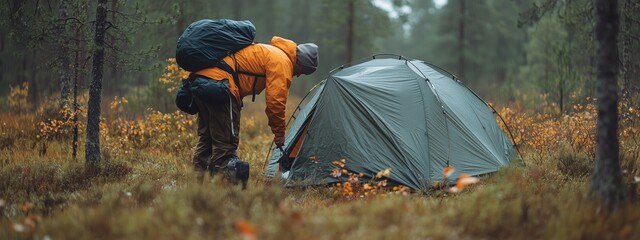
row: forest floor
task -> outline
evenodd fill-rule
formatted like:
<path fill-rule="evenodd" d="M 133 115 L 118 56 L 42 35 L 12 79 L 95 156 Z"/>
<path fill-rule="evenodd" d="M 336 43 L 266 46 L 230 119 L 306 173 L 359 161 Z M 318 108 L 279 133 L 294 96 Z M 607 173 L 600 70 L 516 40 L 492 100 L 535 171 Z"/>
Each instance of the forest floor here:
<path fill-rule="evenodd" d="M 219 178 L 207 177 L 202 185 L 196 182 L 191 164 L 195 135 L 195 118 L 178 113 L 165 114 L 151 110 L 141 117 L 120 117 L 113 102 L 104 115 L 105 120 L 101 127 L 103 152 L 102 164 L 95 166 L 85 164 L 82 126 L 78 159 L 73 161 L 69 124 L 63 120 L 56 122 L 41 111 L 37 114 L 0 113 L 0 239 L 640 239 L 640 209 L 638 201 L 640 167 L 637 108 L 626 111 L 636 117 L 621 125 L 621 162 L 629 203 L 616 212 L 605 212 L 587 195 L 593 165 L 593 107 L 588 104 L 575 106 L 572 112 L 561 117 L 527 113 L 515 106 L 503 107 L 499 110 L 512 127 L 524 158 L 493 174 L 481 177 L 479 182 L 455 194 L 442 189 L 425 194 L 392 189 L 375 191 L 359 186 L 346 193 L 341 186 L 283 188 L 278 180 L 267 181 L 262 173 L 271 138 L 260 103 L 243 111 L 239 157 L 251 163 L 251 176 L 248 189 L 242 190 Z"/>

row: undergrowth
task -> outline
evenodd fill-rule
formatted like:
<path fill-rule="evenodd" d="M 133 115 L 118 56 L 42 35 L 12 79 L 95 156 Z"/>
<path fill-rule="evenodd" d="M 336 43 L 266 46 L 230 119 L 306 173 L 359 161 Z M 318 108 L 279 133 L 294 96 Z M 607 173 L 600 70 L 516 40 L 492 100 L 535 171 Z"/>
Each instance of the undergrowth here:
<path fill-rule="evenodd" d="M 261 173 L 272 136 L 268 131 L 263 103 L 254 103 L 242 112 L 240 158 L 251 163 L 251 175 L 248 190 L 243 190 L 226 182 L 224 178 L 207 176 L 202 184 L 198 184 L 190 162 L 195 142 L 195 117 L 177 113 L 163 113 L 150 109 L 142 116 L 128 118 L 121 114 L 107 114 L 101 125 L 103 150 L 103 162 L 98 165 L 86 165 L 82 159 L 84 152 L 81 146 L 76 160 L 72 159 L 68 124 L 42 131 L 57 114 L 45 118 L 20 111 L 0 114 L 0 239 L 350 239 L 640 239 L 640 209 L 638 205 L 640 150 L 640 123 L 638 109 L 622 105 L 620 130 L 621 152 L 620 160 L 629 203 L 618 211 L 606 214 L 588 198 L 587 192 L 594 163 L 594 107 L 588 100 L 586 105 L 576 105 L 570 113 L 543 114 L 531 113 L 515 105 L 497 108 L 512 129 L 526 166 L 517 161 L 495 173 L 476 178 L 477 183 L 454 191 L 449 187 L 436 188 L 427 194 L 413 192 L 403 188 L 385 188 L 386 168 L 374 179 L 362 181 L 360 174 L 343 171 L 340 159 L 325 159 L 335 164 L 334 177 L 345 180 L 339 185 L 302 188 L 283 188 L 278 180 L 268 180 Z M 119 97 L 114 99 L 107 111 L 126 111 L 126 98 Z M 39 147 L 46 144 L 47 151 L 43 153 Z M 84 143 L 82 133 L 78 142 Z"/>

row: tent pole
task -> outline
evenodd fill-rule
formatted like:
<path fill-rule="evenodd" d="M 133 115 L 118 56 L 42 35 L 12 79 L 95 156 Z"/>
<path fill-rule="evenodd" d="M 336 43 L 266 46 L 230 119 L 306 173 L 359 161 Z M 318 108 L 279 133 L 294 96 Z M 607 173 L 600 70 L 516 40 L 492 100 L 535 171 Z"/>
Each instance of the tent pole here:
<path fill-rule="evenodd" d="M 510 128 L 504 119 L 496 110 L 493 106 L 485 102 L 486 105 L 490 107 L 493 111 L 500 119 L 505 126 L 511 138 L 513 145 L 518 153 L 518 154 L 522 160 L 524 166 L 526 167 L 526 163 L 521 153 L 513 135 L 510 129 Z"/>
<path fill-rule="evenodd" d="M 449 166 L 450 159 L 451 153 L 451 140 L 449 128 L 449 124 L 447 118 L 446 110 L 438 93 L 435 87 L 422 71 L 420 71 L 418 67 L 414 64 L 406 59 L 405 64 L 411 64 L 422 76 L 432 90 L 437 100 L 441 107 L 445 122 L 446 127 L 447 135 L 448 148 L 446 165 Z M 427 63 L 425 62 L 423 61 L 423 63 Z"/>
<path fill-rule="evenodd" d="M 288 120 L 285 127 L 286 129 L 292 121 L 292 119 L 295 119 L 296 113 L 297 112 L 299 112 L 300 108 L 300 106 L 309 95 L 312 92 L 324 81 L 321 81 L 321 82 L 317 84 L 309 90 L 301 100 Z M 271 151 L 274 145 L 274 142 L 272 141 L 267 152 L 265 160 L 263 164 L 263 172 L 265 171 L 269 161 L 269 156 L 271 155 Z M 285 154 L 285 152 L 282 153 Z"/>

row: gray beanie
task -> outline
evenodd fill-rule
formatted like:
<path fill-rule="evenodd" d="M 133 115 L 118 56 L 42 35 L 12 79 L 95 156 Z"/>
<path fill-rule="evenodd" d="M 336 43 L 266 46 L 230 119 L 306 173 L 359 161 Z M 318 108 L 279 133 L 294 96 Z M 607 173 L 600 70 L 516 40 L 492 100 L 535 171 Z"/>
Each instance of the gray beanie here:
<path fill-rule="evenodd" d="M 296 47 L 296 64 L 302 69 L 302 73 L 307 75 L 312 74 L 316 70 L 318 63 L 318 45 L 311 43 L 306 43 L 300 44 Z"/>

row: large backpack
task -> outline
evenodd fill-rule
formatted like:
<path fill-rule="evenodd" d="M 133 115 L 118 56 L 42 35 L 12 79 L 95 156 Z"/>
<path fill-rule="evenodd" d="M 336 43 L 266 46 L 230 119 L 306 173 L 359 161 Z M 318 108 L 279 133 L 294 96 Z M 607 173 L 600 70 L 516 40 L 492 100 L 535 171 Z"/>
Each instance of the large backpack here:
<path fill-rule="evenodd" d="M 224 57 L 228 56 L 253 43 L 256 33 L 256 27 L 249 21 L 237 21 L 226 19 L 219 19 L 215 20 L 209 19 L 203 19 L 190 24 L 179 38 L 177 42 L 176 51 L 176 59 L 179 66 L 184 69 L 191 72 L 195 72 L 205 68 L 214 67 L 218 67 Z"/>
<path fill-rule="evenodd" d="M 207 19 L 203 19 L 190 24 L 179 38 L 177 42 L 176 51 L 176 60 L 179 66 L 184 69 L 191 72 L 195 72 L 205 68 L 217 67 L 231 74 L 236 85 L 239 86 L 238 74 L 222 59 L 232 54 L 253 43 L 256 33 L 255 26 L 249 21 L 237 21 L 225 19 L 219 19 L 215 20 Z M 192 115 L 197 113 L 198 109 L 194 102 L 194 98 L 198 98 L 206 102 L 213 103 L 223 103 L 228 101 L 229 91 L 226 81 L 209 81 L 206 77 L 193 74 L 191 74 L 189 78 L 184 80 L 176 96 L 176 104 L 179 109 Z"/>

